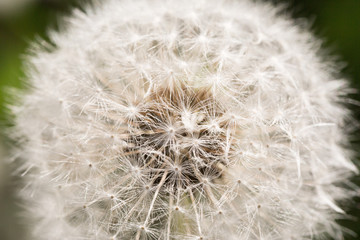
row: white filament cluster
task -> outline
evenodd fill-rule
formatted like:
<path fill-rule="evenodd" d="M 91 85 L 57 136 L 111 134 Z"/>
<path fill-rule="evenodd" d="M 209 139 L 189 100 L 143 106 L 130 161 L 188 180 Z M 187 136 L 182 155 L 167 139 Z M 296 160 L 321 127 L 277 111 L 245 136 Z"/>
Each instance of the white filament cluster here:
<path fill-rule="evenodd" d="M 32 87 L 23 97 L 22 104 L 15 108 L 17 135 L 23 146 L 21 154 L 25 161 L 23 167 L 27 185 L 23 192 L 27 209 L 32 220 L 34 239 L 70 240 L 185 239 L 209 240 L 266 239 L 311 239 L 317 236 L 341 237 L 342 231 L 335 221 L 343 212 L 337 202 L 350 197 L 343 185 L 356 169 L 349 159 L 350 155 L 345 147 L 348 142 L 343 126 L 349 113 L 342 105 L 348 91 L 347 82 L 339 78 L 336 64 L 321 57 L 319 43 L 310 33 L 279 13 L 278 9 L 269 4 L 247 0 L 235 1 L 107 0 L 84 11 L 77 11 L 65 23 L 67 29 L 50 35 L 52 43 L 35 49 L 28 75 Z"/>

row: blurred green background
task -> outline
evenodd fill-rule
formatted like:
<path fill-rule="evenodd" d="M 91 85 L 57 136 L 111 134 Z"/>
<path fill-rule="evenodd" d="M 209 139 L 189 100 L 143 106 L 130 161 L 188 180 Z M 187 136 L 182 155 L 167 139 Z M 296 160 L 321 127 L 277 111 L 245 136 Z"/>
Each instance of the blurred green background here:
<path fill-rule="evenodd" d="M 46 38 L 46 32 L 50 29 L 56 29 L 61 16 L 69 14 L 70 10 L 74 7 L 83 5 L 86 0 L 0 0 L 0 240 L 26 240 L 24 229 L 21 225 L 18 217 L 19 211 L 14 195 L 19 178 L 10 175 L 11 169 L 6 163 L 6 151 L 11 144 L 3 132 L 10 123 L 6 113 L 5 103 L 8 87 L 21 88 L 24 75 L 22 68 L 22 60 L 30 43 L 39 38 Z M 324 47 L 330 50 L 333 55 L 339 56 L 341 60 L 347 64 L 342 73 L 352 81 L 352 87 L 360 90 L 360 0 L 272 0 L 277 3 L 286 3 L 288 7 L 288 12 L 297 18 L 305 18 L 314 24 L 312 28 L 315 34 L 324 40 Z M 360 235 L 360 222 L 357 218 L 340 222 L 346 227 Z M 351 207 L 351 214 L 360 219 L 360 199 L 356 198 Z M 360 149 L 360 136 L 354 136 L 353 144 L 355 150 Z M 360 107 L 352 106 L 356 117 L 360 121 Z M 349 235 L 345 238 L 351 240 L 360 238 Z M 359 176 L 353 179 L 359 185 Z M 352 96 L 360 101 L 359 95 Z"/>

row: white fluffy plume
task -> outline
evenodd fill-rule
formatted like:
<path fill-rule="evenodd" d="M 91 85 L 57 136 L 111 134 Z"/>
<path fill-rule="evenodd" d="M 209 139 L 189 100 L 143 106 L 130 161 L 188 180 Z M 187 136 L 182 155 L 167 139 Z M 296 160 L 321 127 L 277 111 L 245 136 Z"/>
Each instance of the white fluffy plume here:
<path fill-rule="evenodd" d="M 34 238 L 38 240 L 133 239 L 202 239 L 206 240 L 289 239 L 310 239 L 329 235 L 338 238 L 343 234 L 335 220 L 345 212 L 337 204 L 351 195 L 344 187 L 356 169 L 349 159 L 348 142 L 344 126 L 349 112 L 343 105 L 348 89 L 348 82 L 339 78 L 336 64 L 323 58 L 319 49 L 320 44 L 310 33 L 279 13 L 279 9 L 267 3 L 247 0 L 235 1 L 106 0 L 83 11 L 76 11 L 65 23 L 65 30 L 50 35 L 52 44 L 36 48 L 30 59 L 28 77 L 31 87 L 22 98 L 22 103 L 15 107 L 17 139 L 23 144 L 19 152 L 24 160 L 23 169 L 26 186 L 22 192 L 28 213 L 32 220 Z"/>

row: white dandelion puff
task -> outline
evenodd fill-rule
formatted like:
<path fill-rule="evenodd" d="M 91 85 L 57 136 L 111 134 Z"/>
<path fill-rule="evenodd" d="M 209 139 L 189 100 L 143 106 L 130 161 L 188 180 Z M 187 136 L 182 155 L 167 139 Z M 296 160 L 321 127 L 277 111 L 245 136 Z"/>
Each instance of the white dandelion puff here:
<path fill-rule="evenodd" d="M 310 239 L 323 236 L 339 237 L 343 232 L 335 221 L 345 213 L 338 203 L 352 195 L 345 187 L 349 178 L 357 170 L 350 161 L 351 153 L 346 147 L 348 140 L 344 128 L 349 112 L 343 105 L 348 89 L 348 82 L 338 77 L 338 70 L 333 62 L 323 60 L 318 42 L 310 33 L 279 13 L 279 9 L 269 4 L 245 0 L 239 1 L 166 1 L 156 0 L 122 1 L 109 0 L 77 12 L 65 21 L 66 29 L 50 35 L 51 43 L 36 48 L 29 59 L 30 65 L 28 76 L 31 87 L 22 98 L 22 103 L 13 108 L 16 116 L 16 135 L 23 145 L 19 153 L 24 160 L 23 168 L 26 186 L 22 192 L 33 224 L 34 239 L 137 239 L 217 239 Z"/>

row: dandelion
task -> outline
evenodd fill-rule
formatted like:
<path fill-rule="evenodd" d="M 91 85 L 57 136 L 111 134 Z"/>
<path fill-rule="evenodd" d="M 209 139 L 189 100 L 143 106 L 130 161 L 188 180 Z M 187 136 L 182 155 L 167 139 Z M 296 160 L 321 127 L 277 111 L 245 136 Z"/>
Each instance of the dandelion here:
<path fill-rule="evenodd" d="M 26 185 L 22 192 L 28 214 L 33 224 L 32 231 L 35 239 L 167 239 L 227 240 L 244 239 L 309 239 L 329 236 L 340 238 L 342 230 L 335 220 L 345 215 L 339 203 L 352 195 L 345 186 L 356 169 L 350 160 L 351 153 L 346 147 L 348 141 L 344 127 L 350 113 L 343 105 L 349 90 L 347 81 L 340 78 L 336 64 L 322 57 L 319 41 L 292 20 L 281 14 L 279 8 L 267 3 L 248 1 L 215 1 L 107 0 L 75 13 L 63 23 L 67 28 L 50 35 L 51 43 L 42 43 L 35 47 L 29 62 L 28 77 L 31 87 L 22 98 L 22 103 L 13 108 L 16 118 L 16 128 L 14 132 L 22 147 L 18 152 L 24 160 L 22 167 Z"/>

